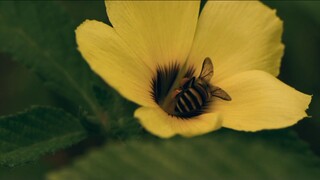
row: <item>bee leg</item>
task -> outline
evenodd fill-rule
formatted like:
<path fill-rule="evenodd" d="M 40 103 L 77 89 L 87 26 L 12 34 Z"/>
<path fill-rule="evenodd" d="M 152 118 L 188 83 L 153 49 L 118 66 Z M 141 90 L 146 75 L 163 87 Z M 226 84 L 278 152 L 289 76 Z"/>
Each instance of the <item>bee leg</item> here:
<path fill-rule="evenodd" d="M 180 94 L 182 90 L 179 88 L 180 89 L 175 89 L 172 93 L 171 98 L 176 98 L 177 95 Z"/>

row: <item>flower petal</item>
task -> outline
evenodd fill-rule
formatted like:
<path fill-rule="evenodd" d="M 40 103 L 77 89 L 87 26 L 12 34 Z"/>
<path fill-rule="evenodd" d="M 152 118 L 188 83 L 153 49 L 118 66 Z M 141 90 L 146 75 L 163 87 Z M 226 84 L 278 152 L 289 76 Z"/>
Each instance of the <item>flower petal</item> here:
<path fill-rule="evenodd" d="M 279 73 L 279 69 L 284 46 L 281 42 L 282 28 L 282 21 L 276 16 L 275 12 L 260 2 L 248 1 L 231 2 L 227 1 L 208 1 L 201 13 L 198 23 L 193 46 L 188 60 L 201 70 L 201 64 L 206 57 L 210 57 L 213 61 L 215 74 L 215 81 L 219 81 L 237 73 L 249 70 L 262 70 L 270 73 L 276 77 Z"/>
<path fill-rule="evenodd" d="M 91 21 L 87 20 L 76 29 L 76 38 L 79 50 L 94 72 L 95 72 L 100 76 L 110 85 L 126 98 L 143 106 L 152 106 L 156 103 L 153 102 L 150 94 L 151 90 L 150 83 L 152 72 L 141 60 L 137 58 L 127 45 L 123 42 L 112 28 L 105 24 L 97 21 Z"/>
<path fill-rule="evenodd" d="M 218 114 L 214 113 L 207 113 L 197 117 L 190 119 L 183 119 L 168 115 L 168 114 L 161 109 L 157 108 L 141 107 L 136 110 L 134 116 L 139 119 L 141 124 L 151 133 L 160 137 L 164 138 L 168 138 L 174 136 L 175 134 L 179 134 L 186 137 L 190 137 L 207 133 L 215 130 L 221 128 L 221 121 L 219 121 Z"/>
<path fill-rule="evenodd" d="M 119 35 L 142 60 L 149 64 L 151 68 L 156 68 L 157 62 L 162 65 L 165 65 L 174 61 L 185 62 L 191 47 L 195 31 L 198 18 L 200 1 L 194 1 L 183 2 L 177 1 L 128 1 L 107 1 L 106 4 L 108 16 L 114 28 Z"/>
<path fill-rule="evenodd" d="M 271 75 L 265 72 L 256 70 L 252 70 L 235 75 L 221 82 L 218 86 L 222 88 L 232 97 L 232 101 L 229 102 L 217 100 L 213 105 L 214 111 L 220 113 L 223 119 L 222 126 L 238 130 L 255 131 L 265 129 L 283 128 L 294 124 L 308 115 L 305 112 L 311 100 L 311 96 L 302 93 L 283 83 Z"/>

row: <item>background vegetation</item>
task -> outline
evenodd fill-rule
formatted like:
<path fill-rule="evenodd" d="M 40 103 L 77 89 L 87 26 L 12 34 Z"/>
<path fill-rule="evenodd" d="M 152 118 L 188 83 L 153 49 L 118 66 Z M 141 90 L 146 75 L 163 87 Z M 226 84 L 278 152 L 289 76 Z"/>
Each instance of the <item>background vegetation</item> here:
<path fill-rule="evenodd" d="M 284 22 L 284 33 L 283 40 L 286 47 L 279 78 L 284 82 L 307 94 L 313 94 L 313 100 L 308 112 L 312 117 L 304 120 L 293 127 L 281 130 L 267 131 L 256 133 L 245 133 L 224 129 L 204 136 L 188 139 L 178 137 L 168 140 L 161 140 L 146 133 L 131 115 L 136 105 L 126 101 L 93 74 L 77 51 L 74 39 L 74 29 L 86 19 L 96 19 L 109 24 L 102 1 L 16 2 L 0 2 L 0 165 L 0 179 L 101 179 L 105 176 L 115 180 L 127 177 L 134 179 L 146 178 L 151 179 L 197 179 L 231 178 L 290 179 L 318 179 L 320 175 L 320 125 L 319 121 L 320 113 L 320 73 L 319 69 L 320 65 L 320 3 L 300 1 L 288 2 L 268 1 L 264 3 L 277 10 L 277 14 Z"/>

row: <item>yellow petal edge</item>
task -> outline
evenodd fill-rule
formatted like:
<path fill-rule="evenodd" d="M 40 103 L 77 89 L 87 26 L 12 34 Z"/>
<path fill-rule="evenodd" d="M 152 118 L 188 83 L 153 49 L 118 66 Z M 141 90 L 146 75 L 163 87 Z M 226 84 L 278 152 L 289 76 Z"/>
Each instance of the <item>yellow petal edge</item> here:
<path fill-rule="evenodd" d="M 261 70 L 269 73 L 275 76 L 279 74 L 280 63 L 283 55 L 284 46 L 281 41 L 281 37 L 283 32 L 283 22 L 277 17 L 276 12 L 262 3 L 257 1 L 208 1 L 202 11 L 198 23 L 194 41 L 189 58 L 189 62 L 199 68 L 198 71 L 201 70 L 201 61 L 208 56 L 212 59 L 215 69 L 214 81 L 217 82 L 238 73 L 250 70 Z"/>
<path fill-rule="evenodd" d="M 222 115 L 222 126 L 225 127 L 237 130 L 252 131 L 256 131 L 266 129 L 274 129 L 288 127 L 308 116 L 305 111 L 308 107 L 311 101 L 311 96 L 304 94 L 285 84 L 270 74 L 263 71 L 253 70 L 237 74 L 223 81 L 218 85 L 221 87 L 232 97 L 232 101 L 229 102 L 217 101 L 213 104 L 214 110 Z"/>
<path fill-rule="evenodd" d="M 119 92 L 124 97 L 142 106 L 156 106 L 150 95 L 150 78 L 153 74 L 150 68 L 143 63 L 122 40 L 116 33 L 113 28 L 101 22 L 90 20 L 85 20 L 76 30 L 76 39 L 79 51 L 90 66 L 93 71 L 97 73 L 100 77 Z"/>
<path fill-rule="evenodd" d="M 219 129 L 221 126 L 221 121 L 217 113 L 207 113 L 191 119 L 183 119 L 168 115 L 168 114 L 158 107 L 158 108 L 141 107 L 136 110 L 134 116 L 139 119 L 140 122 L 146 130 L 155 135 L 164 138 L 169 138 L 177 134 L 181 135 L 185 137 L 190 137 L 203 134 Z"/>

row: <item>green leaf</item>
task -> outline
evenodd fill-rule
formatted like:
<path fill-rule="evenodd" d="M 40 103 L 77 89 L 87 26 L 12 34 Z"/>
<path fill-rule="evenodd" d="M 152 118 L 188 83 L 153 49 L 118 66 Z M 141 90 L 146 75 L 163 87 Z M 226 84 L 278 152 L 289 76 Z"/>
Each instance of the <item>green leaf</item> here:
<path fill-rule="evenodd" d="M 35 160 L 42 155 L 49 152 L 53 152 L 57 150 L 71 145 L 81 140 L 86 137 L 86 132 L 79 121 L 69 114 L 59 109 L 44 107 L 32 107 L 30 109 L 15 115 L 0 117 L 0 165 L 13 166 L 23 163 Z"/>
<path fill-rule="evenodd" d="M 320 159 L 310 153 L 305 145 L 294 136 L 288 136 L 284 133 L 265 132 L 261 133 L 245 133 L 221 130 L 221 131 L 204 136 L 190 139 L 176 138 L 169 140 L 165 140 L 152 142 L 132 141 L 125 144 L 113 143 L 92 152 L 84 158 L 78 160 L 71 166 L 62 170 L 48 174 L 47 178 L 51 180 L 78 179 L 187 179 L 294 179 L 317 179 L 320 175 Z"/>
<path fill-rule="evenodd" d="M 14 168 L 6 167 L 0 167 L 0 179 L 3 180 L 43 180 L 50 167 L 49 165 L 44 163 L 45 162 L 39 162 L 35 163 L 29 164 L 26 166 L 19 166 Z"/>
<path fill-rule="evenodd" d="M 76 109 L 80 106 L 86 108 L 100 118 L 102 114 L 100 108 L 97 103 L 91 86 L 95 83 L 102 83 L 91 71 L 76 49 L 75 36 L 74 31 L 76 27 L 70 20 L 67 14 L 56 3 L 47 1 L 34 2 L 12 1 L 0 1 L 0 52 L 10 54 L 15 60 L 24 64 L 32 71 L 39 75 L 47 87 L 71 101 L 75 103 Z"/>
<path fill-rule="evenodd" d="M 104 108 L 108 118 L 108 123 L 106 122 L 104 127 L 106 131 L 107 137 L 113 139 L 119 139 L 121 140 L 131 138 L 137 138 L 141 136 L 144 132 L 141 126 L 138 122 L 133 116 L 134 110 L 137 109 L 137 105 L 126 100 L 122 97 L 114 90 L 110 89 L 108 92 L 104 89 L 97 86 L 94 87 L 94 91 L 100 105 Z"/>

